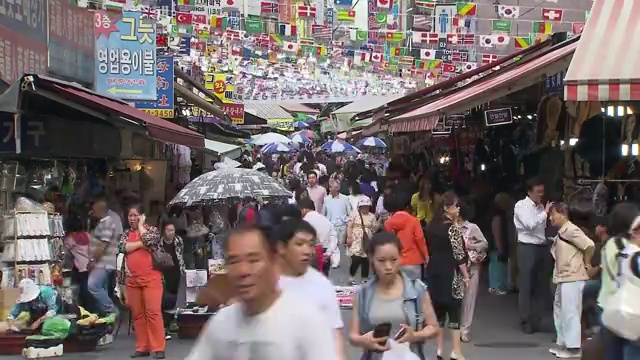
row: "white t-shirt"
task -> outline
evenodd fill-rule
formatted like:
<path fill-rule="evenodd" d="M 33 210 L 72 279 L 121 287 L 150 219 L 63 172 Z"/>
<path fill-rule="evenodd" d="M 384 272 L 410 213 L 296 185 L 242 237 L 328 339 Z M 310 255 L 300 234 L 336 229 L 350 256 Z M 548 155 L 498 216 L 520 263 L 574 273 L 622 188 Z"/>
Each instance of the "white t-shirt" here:
<path fill-rule="evenodd" d="M 315 269 L 310 267 L 304 275 L 297 277 L 281 276 L 279 281 L 280 287 L 284 293 L 290 293 L 300 298 L 304 299 L 315 306 L 323 317 L 329 321 L 332 329 L 342 329 L 344 326 L 338 302 L 334 285 L 321 273 Z"/>
<path fill-rule="evenodd" d="M 308 301 L 298 298 L 294 295 L 283 293 L 280 297 L 267 311 L 255 316 L 246 316 L 241 304 L 233 304 L 219 311 L 214 317 L 209 320 L 202 331 L 198 340 L 186 360 L 281 360 L 290 359 L 325 360 L 334 358 L 336 353 L 335 346 L 334 333 L 323 318 L 322 314 L 316 311 Z"/>

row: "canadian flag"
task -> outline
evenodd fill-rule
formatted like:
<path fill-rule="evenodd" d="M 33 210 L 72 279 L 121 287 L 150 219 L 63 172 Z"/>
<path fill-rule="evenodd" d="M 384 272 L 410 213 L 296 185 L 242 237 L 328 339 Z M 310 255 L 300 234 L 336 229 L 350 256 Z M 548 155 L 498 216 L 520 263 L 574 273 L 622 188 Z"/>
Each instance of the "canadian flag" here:
<path fill-rule="evenodd" d="M 519 6 L 503 5 L 499 5 L 498 8 L 498 14 L 500 17 L 507 18 L 514 18 L 512 19 L 518 18 L 520 14 L 519 9 L 520 11 Z"/>
<path fill-rule="evenodd" d="M 420 49 L 420 59 L 427 60 L 432 60 L 436 59 L 436 55 L 437 51 L 433 49 Z"/>
<path fill-rule="evenodd" d="M 316 7 L 308 6 L 298 6 L 298 10 L 297 11 L 298 17 L 309 18 L 316 18 Z"/>
<path fill-rule="evenodd" d="M 494 54 L 484 53 L 482 55 L 481 61 L 483 65 L 489 64 L 498 60 L 498 55 Z"/>
<path fill-rule="evenodd" d="M 177 12 L 176 15 L 176 23 L 182 25 L 188 24 L 192 24 L 193 20 L 193 16 L 191 13 L 181 12 Z"/>
<path fill-rule="evenodd" d="M 502 34 L 495 35 L 479 35 L 479 45 L 482 47 L 489 48 L 495 46 L 504 46 L 510 44 L 510 36 Z"/>
<path fill-rule="evenodd" d="M 413 40 L 414 43 L 425 44 L 438 44 L 438 41 L 439 37 L 438 33 L 432 32 L 428 32 L 414 31 L 412 36 Z"/>
<path fill-rule="evenodd" d="M 283 51 L 292 52 L 297 52 L 298 50 L 298 44 L 294 42 L 284 41 L 282 47 Z"/>
<path fill-rule="evenodd" d="M 205 14 L 193 14 L 192 17 L 193 23 L 200 24 L 208 24 L 207 17 L 207 15 Z"/>
<path fill-rule="evenodd" d="M 386 8 L 390 9 L 392 7 L 393 1 L 391 0 L 376 0 L 376 4 L 378 8 Z"/>
<path fill-rule="evenodd" d="M 562 21 L 563 15 L 563 10 L 561 9 L 546 8 L 542 8 L 542 16 L 543 20 L 548 21 Z"/>
<path fill-rule="evenodd" d="M 359 65 L 363 63 L 366 63 L 371 62 L 372 58 L 372 54 L 368 52 L 364 52 L 356 51 L 354 55 L 353 65 Z"/>
<path fill-rule="evenodd" d="M 382 53 L 378 53 L 376 52 L 371 54 L 371 61 L 374 62 L 379 62 L 383 61 L 384 57 L 384 54 Z"/>

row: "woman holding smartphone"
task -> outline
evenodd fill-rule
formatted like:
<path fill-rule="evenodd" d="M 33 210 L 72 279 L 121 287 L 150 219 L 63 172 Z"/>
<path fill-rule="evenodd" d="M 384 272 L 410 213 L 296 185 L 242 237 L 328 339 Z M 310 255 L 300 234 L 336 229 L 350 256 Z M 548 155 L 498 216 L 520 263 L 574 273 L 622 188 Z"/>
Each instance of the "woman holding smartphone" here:
<path fill-rule="evenodd" d="M 390 348 L 386 340 L 393 339 L 400 343 L 409 343 L 411 351 L 418 355 L 420 359 L 425 359 L 423 348 L 424 342 L 438 333 L 437 321 L 426 286 L 419 280 L 412 280 L 400 269 L 400 254 L 401 246 L 399 240 L 392 232 L 382 232 L 372 235 L 368 245 L 368 256 L 372 263 L 375 276 L 360 288 L 353 300 L 353 308 L 349 339 L 352 345 L 362 348 L 364 352 L 363 360 L 376 360 L 382 358 L 382 353 Z"/>
<path fill-rule="evenodd" d="M 146 218 L 140 205 L 130 205 L 127 210 L 128 222 L 130 229 L 124 232 L 120 240 L 120 248 L 125 254 L 125 262 L 126 276 L 124 280 L 126 285 L 126 304 L 130 307 L 133 320 L 136 339 L 136 349 L 130 358 L 149 357 L 153 352 L 153 359 L 164 359 L 166 341 L 161 307 L 162 303 L 163 288 L 162 273 L 153 267 L 152 252 L 157 251 L 162 251 L 161 237 L 157 228 L 146 224 Z"/>

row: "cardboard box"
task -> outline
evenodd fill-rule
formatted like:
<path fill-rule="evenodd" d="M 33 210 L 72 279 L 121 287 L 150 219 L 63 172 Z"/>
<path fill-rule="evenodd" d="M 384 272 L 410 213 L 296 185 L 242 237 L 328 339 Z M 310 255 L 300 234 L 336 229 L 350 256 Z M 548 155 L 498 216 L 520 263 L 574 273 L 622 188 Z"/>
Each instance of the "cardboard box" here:
<path fill-rule="evenodd" d="M 199 290 L 196 300 L 196 304 L 199 306 L 207 306 L 213 310 L 217 309 L 222 305 L 227 304 L 232 297 L 233 292 L 229 277 L 225 274 L 215 274 L 208 279 L 207 286 Z"/>
<path fill-rule="evenodd" d="M 16 288 L 10 288 L 6 289 L 0 289 L 0 320 L 6 319 L 8 315 L 11 311 L 16 303 L 20 295 L 20 290 Z"/>

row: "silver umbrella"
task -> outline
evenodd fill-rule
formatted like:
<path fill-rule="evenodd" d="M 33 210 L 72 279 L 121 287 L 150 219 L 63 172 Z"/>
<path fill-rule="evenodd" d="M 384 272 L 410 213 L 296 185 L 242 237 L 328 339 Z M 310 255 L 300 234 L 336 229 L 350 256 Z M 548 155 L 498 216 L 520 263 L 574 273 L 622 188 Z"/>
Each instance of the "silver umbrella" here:
<path fill-rule="evenodd" d="M 206 173 L 193 180 L 182 189 L 169 203 L 169 205 L 176 205 L 189 206 L 219 202 L 229 199 L 241 199 L 246 197 L 267 199 L 274 198 L 280 198 L 287 199 L 291 197 L 291 194 L 280 182 L 264 173 L 253 170 L 241 168 L 227 168 Z"/>

